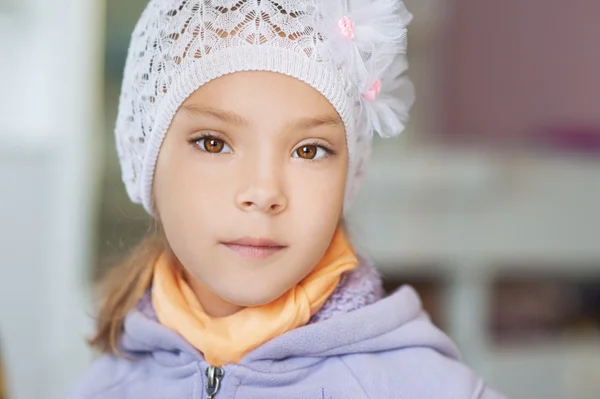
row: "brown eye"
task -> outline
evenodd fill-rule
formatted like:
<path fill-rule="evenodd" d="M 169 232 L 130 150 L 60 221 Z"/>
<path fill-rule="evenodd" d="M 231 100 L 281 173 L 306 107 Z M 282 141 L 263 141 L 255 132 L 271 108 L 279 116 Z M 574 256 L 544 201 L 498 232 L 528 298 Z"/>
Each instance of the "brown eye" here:
<path fill-rule="evenodd" d="M 213 154 L 224 153 L 228 153 L 232 152 L 228 145 L 224 142 L 226 141 L 211 136 L 207 136 L 196 141 L 196 145 L 202 150 Z"/>
<path fill-rule="evenodd" d="M 300 147 L 297 151 L 296 149 L 296 153 L 300 158 L 309 159 L 314 159 L 317 153 L 317 146 L 313 145 L 308 145 Z"/>
<path fill-rule="evenodd" d="M 217 153 L 221 152 L 224 147 L 224 142 L 221 140 L 213 138 L 209 138 L 204 140 L 204 147 L 208 152 Z"/>

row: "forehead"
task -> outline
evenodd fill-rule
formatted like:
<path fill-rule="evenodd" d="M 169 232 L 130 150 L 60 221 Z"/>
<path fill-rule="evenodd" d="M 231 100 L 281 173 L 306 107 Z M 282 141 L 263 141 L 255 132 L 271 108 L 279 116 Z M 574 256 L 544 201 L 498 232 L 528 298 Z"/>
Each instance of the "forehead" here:
<path fill-rule="evenodd" d="M 295 78 L 279 73 L 264 71 L 244 71 L 226 75 L 213 80 L 199 88 L 184 102 L 183 106 L 210 107 L 232 111 L 247 116 L 263 116 L 267 113 L 271 117 L 281 116 L 298 118 L 319 115 L 339 119 L 338 113 L 328 100 L 314 88 Z"/>

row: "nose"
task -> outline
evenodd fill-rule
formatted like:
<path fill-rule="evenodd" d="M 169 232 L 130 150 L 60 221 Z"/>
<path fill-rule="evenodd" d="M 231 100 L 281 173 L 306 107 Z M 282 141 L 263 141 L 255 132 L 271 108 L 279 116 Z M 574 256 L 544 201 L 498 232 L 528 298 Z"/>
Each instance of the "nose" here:
<path fill-rule="evenodd" d="M 238 208 L 245 212 L 251 212 L 256 211 L 271 215 L 275 215 L 281 213 L 287 206 L 287 199 L 277 181 L 274 177 L 268 178 L 263 177 L 254 179 L 240 189 L 236 195 L 236 203 Z"/>

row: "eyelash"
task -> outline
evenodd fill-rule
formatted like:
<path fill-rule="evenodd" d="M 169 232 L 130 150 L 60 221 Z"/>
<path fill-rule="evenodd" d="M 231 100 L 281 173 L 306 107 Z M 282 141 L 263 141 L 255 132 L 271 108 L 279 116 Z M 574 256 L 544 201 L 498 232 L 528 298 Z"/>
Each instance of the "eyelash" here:
<path fill-rule="evenodd" d="M 325 158 L 337 155 L 337 152 L 331 148 L 325 143 L 319 140 L 315 140 L 304 144 L 294 149 L 293 154 L 299 149 L 305 146 L 314 146 L 320 148 L 325 151 L 327 155 L 325 157 L 317 159 L 308 159 L 300 158 L 306 161 L 313 162 L 317 162 L 321 161 Z M 198 150 L 209 155 L 220 155 L 223 153 L 213 153 L 200 148 L 197 143 L 201 140 L 206 139 L 215 139 L 223 141 L 227 145 L 231 148 L 227 141 L 219 137 L 219 135 L 214 133 L 203 132 L 199 136 L 193 137 L 189 139 L 189 143 L 195 147 Z"/>

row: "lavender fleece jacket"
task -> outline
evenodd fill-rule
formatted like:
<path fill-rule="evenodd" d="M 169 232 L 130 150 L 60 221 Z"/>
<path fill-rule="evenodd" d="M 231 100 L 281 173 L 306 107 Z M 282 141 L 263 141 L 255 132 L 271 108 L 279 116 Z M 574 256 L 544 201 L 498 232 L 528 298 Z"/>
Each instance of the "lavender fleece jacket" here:
<path fill-rule="evenodd" d="M 422 308 L 419 297 L 411 287 L 405 286 L 392 295 L 348 312 L 344 311 L 327 318 L 293 330 L 272 340 L 251 352 L 237 364 L 226 365 L 219 389 L 213 399 L 340 399 L 500 399 L 504 397 L 486 387 L 483 380 L 458 361 L 458 351 L 450 339 L 432 324 Z M 124 334 L 121 345 L 124 354 L 135 359 L 131 361 L 111 355 L 105 355 L 94 362 L 70 393 L 68 399 L 200 399 L 211 398 L 206 393 L 208 365 L 200 353 L 177 334 L 162 326 L 156 319 L 152 311 L 139 306 L 126 317 Z"/>

